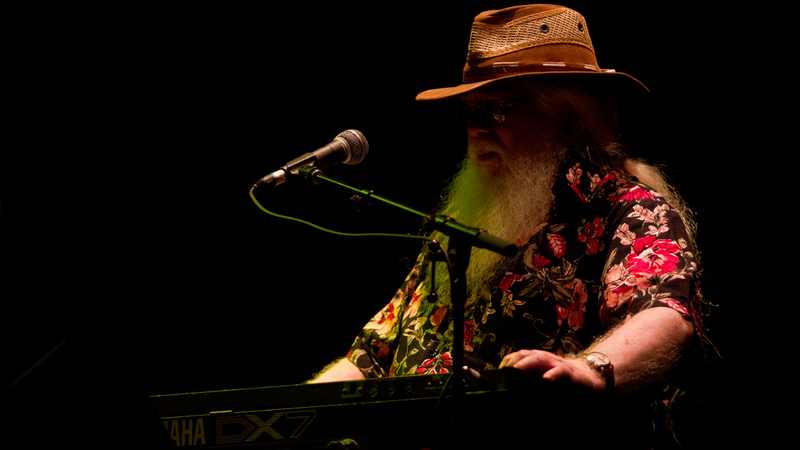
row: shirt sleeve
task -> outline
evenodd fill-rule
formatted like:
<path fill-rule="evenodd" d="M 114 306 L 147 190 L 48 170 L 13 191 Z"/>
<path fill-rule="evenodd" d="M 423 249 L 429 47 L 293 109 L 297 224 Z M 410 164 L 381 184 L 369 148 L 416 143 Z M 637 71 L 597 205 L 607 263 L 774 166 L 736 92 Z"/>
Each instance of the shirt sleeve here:
<path fill-rule="evenodd" d="M 419 260 L 418 264 L 413 268 L 387 305 L 371 318 L 356 337 L 347 355 L 348 359 L 360 369 L 367 378 L 391 376 L 391 370 L 398 339 L 401 333 L 402 318 L 415 292 L 420 275 Z"/>
<path fill-rule="evenodd" d="M 601 323 L 607 328 L 624 319 L 643 310 L 655 307 L 669 307 L 679 312 L 700 331 L 699 314 L 699 295 L 696 282 L 697 265 L 692 241 L 680 216 L 664 199 L 660 194 L 643 185 L 633 185 L 617 191 L 611 200 L 616 203 L 610 228 L 614 233 L 611 239 L 602 282 L 603 295 L 600 311 Z"/>

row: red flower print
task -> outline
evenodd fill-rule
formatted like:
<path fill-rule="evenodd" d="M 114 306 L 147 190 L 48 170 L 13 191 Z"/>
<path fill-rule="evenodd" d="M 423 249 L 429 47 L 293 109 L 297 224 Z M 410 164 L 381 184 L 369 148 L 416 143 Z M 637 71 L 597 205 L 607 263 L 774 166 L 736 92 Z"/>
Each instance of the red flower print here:
<path fill-rule="evenodd" d="M 374 329 L 380 336 L 388 336 L 394 328 L 394 326 L 398 319 L 396 312 L 402 303 L 403 299 L 402 291 L 398 290 L 391 302 L 373 317 L 364 328 L 369 329 Z"/>
<path fill-rule="evenodd" d="M 669 298 L 665 298 L 667 299 L 660 299 L 659 301 L 665 304 L 671 308 L 685 315 L 690 315 L 689 311 L 678 302 L 673 299 Z"/>
<path fill-rule="evenodd" d="M 602 181 L 599 174 L 589 174 L 590 186 L 590 190 L 593 191 L 597 189 L 600 185 Z"/>
<path fill-rule="evenodd" d="M 388 321 L 393 321 L 395 318 L 394 309 L 394 305 L 390 303 L 381 315 L 378 320 L 378 325 L 382 325 Z"/>
<path fill-rule="evenodd" d="M 578 237 L 579 241 L 586 244 L 586 250 L 587 254 L 597 254 L 602 247 L 601 239 L 604 233 L 603 221 L 599 218 L 595 218 L 593 221 L 586 224 L 578 230 L 579 235 Z"/>
<path fill-rule="evenodd" d="M 572 186 L 571 184 L 571 188 L 583 202 L 588 202 L 586 198 L 580 191 L 578 185 L 573 184 Z"/>
<path fill-rule="evenodd" d="M 668 205 L 662 205 L 657 207 L 653 210 L 650 210 L 639 205 L 635 205 L 632 212 L 626 217 L 638 219 L 647 224 L 655 224 L 653 225 L 649 225 L 649 231 L 645 234 L 652 235 L 657 235 L 661 233 L 669 232 L 667 212 L 671 209 Z"/>
<path fill-rule="evenodd" d="M 637 185 L 629 185 L 619 188 L 616 194 L 611 196 L 610 199 L 612 202 L 631 201 L 642 199 L 654 199 L 652 193 L 646 191 Z"/>
<path fill-rule="evenodd" d="M 653 200 L 654 196 L 650 192 L 646 191 L 639 186 L 635 186 L 635 187 L 628 191 L 628 192 L 625 196 L 625 200 L 649 199 Z"/>
<path fill-rule="evenodd" d="M 550 261 L 539 254 L 537 253 L 533 258 L 533 268 L 538 271 L 543 269 L 545 266 L 549 265 Z"/>
<path fill-rule="evenodd" d="M 610 173 L 606 174 L 601 180 L 599 174 L 596 174 L 591 177 L 591 190 L 593 191 L 602 186 L 606 184 L 607 182 L 612 181 L 612 182 L 616 180 L 616 175 Z"/>
<path fill-rule="evenodd" d="M 421 363 L 415 371 L 416 374 L 425 374 L 448 373 L 449 371 L 444 366 L 452 366 L 453 362 L 450 352 L 446 352 L 446 353 L 426 359 Z"/>
<path fill-rule="evenodd" d="M 677 254 L 681 253 L 681 248 L 675 241 L 663 239 L 658 240 L 653 236 L 646 236 L 635 241 L 632 247 L 632 252 L 627 261 L 626 267 L 628 271 L 636 273 L 659 274 L 668 273 L 675 270 L 680 259 Z"/>
<path fill-rule="evenodd" d="M 565 252 L 565 247 L 566 243 L 563 237 L 557 234 L 553 234 L 547 233 L 547 237 L 550 249 L 557 258 L 562 258 Z"/>
<path fill-rule="evenodd" d="M 435 358 L 431 358 L 424 360 L 416 370 L 415 373 L 419 374 L 423 374 L 427 372 L 428 372 L 428 367 L 432 366 L 435 362 Z"/>
<path fill-rule="evenodd" d="M 522 275 L 511 273 L 513 272 L 507 272 L 498 285 L 498 288 L 503 291 L 507 290 L 517 281 L 521 280 L 523 277 Z"/>
<path fill-rule="evenodd" d="M 632 245 L 636 239 L 635 233 L 630 231 L 628 223 L 621 223 L 617 229 L 613 237 L 615 238 L 619 238 L 622 245 Z"/>
<path fill-rule="evenodd" d="M 472 339 L 474 332 L 475 325 L 473 320 L 466 320 L 464 323 L 464 349 L 467 351 L 473 351 L 471 344 Z"/>
<path fill-rule="evenodd" d="M 572 166 L 574 167 L 569 168 L 567 175 L 567 179 L 570 184 L 580 185 L 580 178 L 583 174 L 583 170 L 579 168 L 581 167 L 579 163 Z"/>
<path fill-rule="evenodd" d="M 419 284 L 408 305 L 405 312 L 406 317 L 415 317 L 419 310 L 421 294 L 421 290 L 422 284 Z"/>
<path fill-rule="evenodd" d="M 433 326 L 434 333 L 438 328 L 441 323 L 444 319 L 447 313 L 447 307 L 442 306 L 430 317 L 430 322 Z"/>
<path fill-rule="evenodd" d="M 588 294 L 586 291 L 584 283 L 579 279 L 575 278 L 565 286 L 573 290 L 571 302 L 567 307 L 557 306 L 557 319 L 559 326 L 566 318 L 570 327 L 575 330 L 583 328 L 584 318 L 586 310 L 585 305 L 588 299 Z"/>
<path fill-rule="evenodd" d="M 389 347 L 382 341 L 375 339 L 370 342 L 373 348 L 373 352 L 376 356 L 381 357 L 388 355 L 391 351 Z"/>
<path fill-rule="evenodd" d="M 621 304 L 628 302 L 638 290 L 646 290 L 649 285 L 649 277 L 644 277 L 629 273 L 623 264 L 618 264 L 610 268 L 606 276 L 606 288 L 604 292 L 604 305 L 610 308 L 613 308 Z"/>
<path fill-rule="evenodd" d="M 580 191 L 579 185 L 580 183 L 580 179 L 583 174 L 583 170 L 580 168 L 580 164 L 577 164 L 568 170 L 566 177 L 572 190 L 575 192 L 582 201 L 587 202 L 586 198 L 584 196 Z"/>
<path fill-rule="evenodd" d="M 605 326 L 610 325 L 612 321 L 610 313 L 615 309 L 621 305 L 632 302 L 637 292 L 642 292 L 648 289 L 650 282 L 650 276 L 644 276 L 641 274 L 630 273 L 625 267 L 623 262 L 610 268 L 605 278 L 606 286 L 603 295 L 603 302 L 600 309 L 600 313 L 601 323 Z"/>
<path fill-rule="evenodd" d="M 550 264 L 550 260 L 544 257 L 538 253 L 526 252 L 524 258 L 524 262 L 527 268 L 537 272 L 542 270 L 542 269 Z"/>

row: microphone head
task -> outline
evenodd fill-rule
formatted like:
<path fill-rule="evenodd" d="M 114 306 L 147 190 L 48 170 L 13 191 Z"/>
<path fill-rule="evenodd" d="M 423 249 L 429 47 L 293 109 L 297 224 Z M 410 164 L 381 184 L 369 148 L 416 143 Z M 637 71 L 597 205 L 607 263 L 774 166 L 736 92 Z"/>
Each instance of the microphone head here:
<path fill-rule="evenodd" d="M 349 154 L 347 158 L 343 163 L 351 165 L 361 163 L 368 153 L 369 145 L 363 134 L 356 130 L 350 129 L 344 131 L 336 136 L 335 140 L 342 140 L 346 142 L 349 148 Z"/>

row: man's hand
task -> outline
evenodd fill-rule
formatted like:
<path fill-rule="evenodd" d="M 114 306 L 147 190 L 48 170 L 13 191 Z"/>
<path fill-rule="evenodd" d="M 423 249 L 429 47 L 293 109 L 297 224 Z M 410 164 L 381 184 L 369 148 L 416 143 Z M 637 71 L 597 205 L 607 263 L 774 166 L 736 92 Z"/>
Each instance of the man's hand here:
<path fill-rule="evenodd" d="M 694 335 L 693 325 L 678 312 L 669 308 L 652 308 L 641 312 L 627 319 L 611 333 L 595 342 L 588 350 L 602 353 L 608 356 L 614 367 L 614 381 L 613 394 L 628 393 L 637 391 L 653 385 L 664 379 L 675 366 L 683 351 Z M 530 372 L 542 374 L 543 379 L 552 381 L 563 380 L 601 392 L 605 391 L 605 379 L 578 356 L 563 358 L 545 351 L 529 350 L 521 350 L 508 355 L 502 360 L 500 367 L 513 367 Z"/>
<path fill-rule="evenodd" d="M 512 367 L 534 373 L 541 373 L 544 380 L 549 381 L 567 380 L 574 384 L 583 386 L 600 393 L 604 392 L 606 388 L 606 380 L 581 359 L 562 358 L 546 351 L 532 350 L 521 350 L 505 356 L 499 367 Z"/>

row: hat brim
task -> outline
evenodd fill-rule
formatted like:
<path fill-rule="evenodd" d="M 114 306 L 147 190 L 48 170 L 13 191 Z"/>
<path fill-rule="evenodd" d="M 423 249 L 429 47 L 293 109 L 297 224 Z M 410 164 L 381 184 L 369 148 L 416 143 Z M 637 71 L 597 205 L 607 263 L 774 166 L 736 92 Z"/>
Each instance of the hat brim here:
<path fill-rule="evenodd" d="M 416 96 L 416 101 L 426 102 L 453 99 L 468 93 L 475 91 L 492 84 L 513 80 L 545 78 L 551 78 L 587 82 L 604 82 L 608 84 L 611 91 L 621 96 L 644 96 L 650 91 L 643 83 L 629 75 L 621 72 L 612 71 L 592 72 L 565 72 L 553 71 L 547 72 L 512 74 L 507 76 L 481 81 L 463 84 L 452 87 L 427 90 L 420 93 Z"/>

